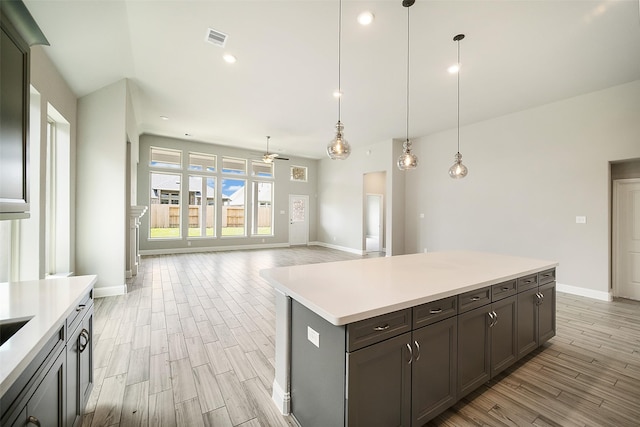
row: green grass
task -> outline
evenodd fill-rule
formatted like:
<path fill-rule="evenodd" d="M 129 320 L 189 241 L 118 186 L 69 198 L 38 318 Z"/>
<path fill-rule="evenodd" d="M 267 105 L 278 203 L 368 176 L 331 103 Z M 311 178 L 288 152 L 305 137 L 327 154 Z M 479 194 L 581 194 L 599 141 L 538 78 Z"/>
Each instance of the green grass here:
<path fill-rule="evenodd" d="M 150 238 L 180 238 L 180 228 L 152 228 L 150 234 Z M 224 236 L 244 236 L 245 232 L 244 227 L 223 227 L 221 235 Z M 271 235 L 271 227 L 258 227 L 258 235 L 267 236 Z M 200 234 L 200 228 L 189 228 L 188 237 L 198 237 Z M 207 237 L 213 237 L 213 229 L 207 229 Z"/>

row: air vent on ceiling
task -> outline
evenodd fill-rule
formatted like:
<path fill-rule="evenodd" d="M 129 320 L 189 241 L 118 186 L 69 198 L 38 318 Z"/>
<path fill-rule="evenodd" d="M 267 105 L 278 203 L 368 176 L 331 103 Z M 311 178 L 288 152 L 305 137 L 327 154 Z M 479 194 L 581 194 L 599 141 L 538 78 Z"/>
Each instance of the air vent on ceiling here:
<path fill-rule="evenodd" d="M 207 31 L 206 39 L 204 39 L 208 42 L 221 47 L 224 47 L 227 39 L 228 35 L 216 30 L 209 28 Z"/>

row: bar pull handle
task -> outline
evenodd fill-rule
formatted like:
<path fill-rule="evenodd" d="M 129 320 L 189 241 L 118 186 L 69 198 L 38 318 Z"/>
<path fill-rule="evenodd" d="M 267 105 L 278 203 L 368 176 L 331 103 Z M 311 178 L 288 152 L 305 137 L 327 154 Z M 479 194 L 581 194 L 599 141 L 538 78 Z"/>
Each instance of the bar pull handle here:
<path fill-rule="evenodd" d="M 470 300 L 473 302 L 480 300 L 480 297 L 478 296 L 473 296 L 475 297 L 471 297 Z"/>
<path fill-rule="evenodd" d="M 29 424 L 33 424 L 39 427 L 41 426 L 41 424 L 39 420 L 34 416 L 29 416 L 27 420 Z"/>
<path fill-rule="evenodd" d="M 410 344 L 406 344 L 406 346 L 409 352 L 409 357 L 408 364 L 410 365 L 412 363 L 413 359 L 413 352 L 412 348 Z"/>
<path fill-rule="evenodd" d="M 489 323 L 488 327 L 491 328 L 493 326 L 494 322 L 494 315 L 492 311 L 490 312 L 488 312 L 489 319 Z"/>
<path fill-rule="evenodd" d="M 386 324 L 374 327 L 373 330 L 378 331 L 384 331 L 390 328 L 390 326 L 388 323 Z"/>
<path fill-rule="evenodd" d="M 505 287 L 507 286 L 503 287 L 502 286 L 502 291 L 506 291 L 510 290 L 510 287 Z"/>
<path fill-rule="evenodd" d="M 430 310 L 430 314 L 438 314 L 442 312 L 442 309 L 440 308 L 436 309 L 432 309 Z"/>
<path fill-rule="evenodd" d="M 83 310 L 86 306 L 85 304 L 81 304 L 76 308 L 76 312 L 79 312 Z"/>
<path fill-rule="evenodd" d="M 420 347 L 418 342 L 416 341 L 418 340 L 414 340 L 414 343 L 416 347 L 417 353 L 415 360 L 418 361 L 420 358 Z"/>

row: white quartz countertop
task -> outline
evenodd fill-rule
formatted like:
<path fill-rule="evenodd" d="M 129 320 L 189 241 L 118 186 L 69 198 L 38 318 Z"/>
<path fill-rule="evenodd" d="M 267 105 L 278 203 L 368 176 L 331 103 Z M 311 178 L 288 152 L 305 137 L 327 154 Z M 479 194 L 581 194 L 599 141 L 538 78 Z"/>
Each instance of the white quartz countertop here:
<path fill-rule="evenodd" d="M 7 341 L 0 348 L 0 396 L 4 394 L 44 346 L 48 340 L 65 321 L 86 294 L 94 285 L 97 279 L 96 275 L 82 276 L 18 282 L 0 283 L 0 322 L 4 322 L 33 317 Z"/>
<path fill-rule="evenodd" d="M 286 267 L 261 270 L 260 275 L 278 290 L 299 302 L 334 325 L 343 325 L 470 291 L 555 267 L 559 264 L 551 261 L 480 252 L 452 251 L 426 253 Z"/>

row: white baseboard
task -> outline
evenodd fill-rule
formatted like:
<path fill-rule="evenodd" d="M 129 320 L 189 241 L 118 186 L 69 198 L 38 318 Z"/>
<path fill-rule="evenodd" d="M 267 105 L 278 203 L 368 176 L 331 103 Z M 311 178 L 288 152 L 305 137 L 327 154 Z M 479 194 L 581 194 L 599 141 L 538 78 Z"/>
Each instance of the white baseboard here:
<path fill-rule="evenodd" d="M 346 247 L 327 243 L 323 242 L 316 241 L 312 242 L 309 242 L 309 245 L 321 246 L 324 247 L 338 250 L 351 253 L 358 255 L 364 255 L 365 253 L 364 251 Z"/>
<path fill-rule="evenodd" d="M 272 399 L 275 403 L 277 407 L 283 415 L 289 415 L 290 413 L 291 397 L 289 392 L 285 392 L 277 381 L 274 380 L 272 389 L 273 387 Z"/>
<path fill-rule="evenodd" d="M 117 286 L 101 287 L 94 287 L 94 297 L 99 298 L 113 296 L 123 295 L 127 293 L 127 288 L 126 284 Z"/>
<path fill-rule="evenodd" d="M 139 253 L 141 256 L 150 255 L 167 255 L 181 253 L 191 253 L 214 252 L 224 251 L 241 250 L 261 249 L 284 248 L 289 248 L 289 243 L 275 243 L 273 244 L 261 244 L 239 245 L 220 246 L 210 247 L 196 247 L 178 248 L 152 249 L 140 250 Z"/>
<path fill-rule="evenodd" d="M 608 292 L 589 289 L 568 285 L 557 283 L 556 288 L 557 291 L 571 294 L 595 299 L 605 301 L 613 301 L 613 296 L 611 291 Z"/>

